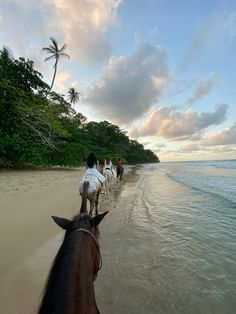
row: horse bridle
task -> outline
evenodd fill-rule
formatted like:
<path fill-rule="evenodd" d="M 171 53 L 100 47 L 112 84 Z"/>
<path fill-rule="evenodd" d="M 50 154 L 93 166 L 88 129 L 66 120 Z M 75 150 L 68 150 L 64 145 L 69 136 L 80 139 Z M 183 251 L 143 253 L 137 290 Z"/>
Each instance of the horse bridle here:
<path fill-rule="evenodd" d="M 100 256 L 100 263 L 99 268 L 97 272 L 102 268 L 102 258 L 100 250 L 100 246 L 98 241 L 94 235 L 93 233 L 86 229 L 80 228 L 75 230 L 75 231 L 79 231 L 89 234 L 92 238 L 94 240 L 95 244 Z"/>

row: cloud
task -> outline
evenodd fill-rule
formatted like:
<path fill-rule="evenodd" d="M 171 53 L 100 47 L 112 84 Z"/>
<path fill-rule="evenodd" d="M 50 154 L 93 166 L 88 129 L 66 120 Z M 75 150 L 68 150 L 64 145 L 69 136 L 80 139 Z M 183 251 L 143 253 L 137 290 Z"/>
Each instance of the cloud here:
<path fill-rule="evenodd" d="M 209 147 L 204 149 L 209 149 L 207 150 L 213 153 L 220 154 L 218 153 L 222 154 L 226 154 L 225 153 L 229 155 L 230 157 L 230 155 L 234 155 L 235 159 L 236 157 L 236 149 L 234 144 L 234 146 L 230 145 L 227 145 L 223 146 L 216 146 L 209 148 Z"/>
<path fill-rule="evenodd" d="M 148 141 L 144 141 L 143 143 L 143 141 L 139 141 L 139 144 L 140 142 L 143 146 L 147 146 L 151 144 L 152 143 Z"/>
<path fill-rule="evenodd" d="M 214 125 L 218 125 L 226 119 L 227 105 L 223 104 L 216 106 L 215 111 L 209 112 L 203 112 L 200 114 L 189 109 L 184 112 L 178 112 L 175 108 L 159 107 L 155 108 L 144 121 L 140 127 L 131 129 L 130 135 L 135 137 L 155 135 L 173 140 L 197 140 L 201 138 L 201 132 L 210 126 Z"/>
<path fill-rule="evenodd" d="M 223 26 L 224 26 L 225 31 L 228 33 L 230 39 L 233 40 L 236 36 L 236 11 L 232 11 L 226 19 Z"/>
<path fill-rule="evenodd" d="M 197 30 L 192 40 L 189 45 L 186 57 L 185 58 L 185 62 L 190 62 L 195 60 L 199 57 L 202 52 L 209 44 L 213 42 L 213 40 L 216 36 L 219 29 L 219 25 L 223 23 L 223 17 L 221 13 L 218 13 L 208 18 Z"/>
<path fill-rule="evenodd" d="M 2 23 L 3 19 L 3 12 L 1 8 L 0 9 L 0 25 Z"/>
<path fill-rule="evenodd" d="M 236 122 L 234 125 L 229 128 L 226 129 L 221 131 L 215 132 L 208 134 L 207 138 L 205 138 L 202 142 L 202 144 L 207 146 L 226 145 L 236 145 Z"/>
<path fill-rule="evenodd" d="M 188 46 L 186 55 L 184 61 L 184 65 L 190 62 L 194 62 L 201 57 L 202 53 L 208 50 L 210 51 L 209 57 L 218 50 L 220 50 L 222 54 L 222 49 L 227 49 L 229 45 L 228 44 L 233 41 L 236 37 L 236 11 L 235 0 L 233 5 L 228 3 L 228 6 L 226 0 L 225 5 L 217 10 L 214 10 L 213 14 L 211 15 L 200 24 L 196 30 L 195 34 L 192 35 L 192 39 Z M 224 1 L 221 2 L 224 3 Z"/>
<path fill-rule="evenodd" d="M 90 103 L 94 108 L 115 122 L 129 123 L 143 114 L 159 99 L 163 88 L 170 79 L 170 74 L 167 67 L 167 57 L 165 52 L 159 47 L 146 44 L 137 47 L 131 55 L 118 57 L 111 57 L 109 63 L 105 68 L 101 76 L 94 86 L 87 91 L 87 97 L 86 102 Z"/>
<path fill-rule="evenodd" d="M 188 99 L 187 103 L 191 105 L 200 99 L 208 93 L 211 89 L 215 83 L 218 79 L 219 78 L 218 75 L 214 74 L 213 74 L 206 80 L 201 80 L 198 84 L 196 88 L 192 97 Z"/>
<path fill-rule="evenodd" d="M 150 149 L 154 151 L 155 153 L 159 153 L 165 151 L 166 149 L 166 144 L 162 143 L 158 143 L 156 144 L 152 144 L 150 147 Z"/>
<path fill-rule="evenodd" d="M 215 158 L 221 156 L 225 156 L 222 158 L 231 158 L 236 156 L 236 148 L 232 146 L 228 145 L 222 146 L 213 146 L 209 147 L 196 144 L 191 144 L 191 143 L 176 149 L 166 150 L 167 151 L 162 151 L 162 154 L 175 156 L 176 153 L 180 156 L 187 156 L 191 155 L 197 157 L 204 156 L 208 156 L 207 158 L 209 158 L 209 156 L 212 156 L 211 158 Z"/>
<path fill-rule="evenodd" d="M 146 149 L 150 149 L 155 152 L 159 152 L 164 151 L 162 150 L 166 148 L 166 144 L 164 143 L 159 143 L 161 142 L 156 143 L 155 138 L 151 138 L 147 141 L 145 141 L 141 139 L 139 139 L 139 143 L 141 143 L 145 148 Z"/>
<path fill-rule="evenodd" d="M 65 92 L 66 88 L 65 86 L 65 82 L 67 81 L 70 76 L 70 74 L 68 70 L 64 70 L 60 72 L 59 72 L 56 77 L 55 82 L 56 87 L 58 88 L 60 92 Z"/>
<path fill-rule="evenodd" d="M 7 31 L 8 37 L 17 38 L 18 44 L 23 47 L 28 46 L 37 33 L 37 39 L 47 38 L 52 36 L 57 38 L 59 42 L 67 43 L 67 50 L 72 57 L 79 57 L 90 63 L 100 62 L 109 59 L 111 48 L 110 43 L 106 35 L 107 29 L 110 24 L 115 23 L 116 17 L 116 13 L 122 0 L 95 0 L 91 1 L 83 0 L 49 0 L 43 0 L 35 2 L 28 0 L 3 0 L 3 14 L 3 20 L 2 24 Z M 20 33 L 21 37 L 16 35 Z M 17 23 L 17 29 L 15 26 Z"/>
<path fill-rule="evenodd" d="M 193 144 L 192 143 L 188 144 L 182 147 L 182 149 L 181 147 L 179 151 L 182 152 L 188 152 L 186 153 L 196 152 L 201 150 L 201 146 L 197 144 Z"/>
<path fill-rule="evenodd" d="M 63 35 L 63 39 L 67 44 L 72 56 L 79 56 L 91 63 L 105 60 L 109 57 L 111 48 L 110 43 L 106 35 L 108 25 L 114 22 L 117 10 L 121 2 L 118 0 L 95 0 L 91 1 L 81 0 L 80 1 L 76 0 L 51 0 L 49 5 L 48 0 L 43 0 L 42 2 L 41 8 L 47 27 L 47 31 L 56 32 Z"/>

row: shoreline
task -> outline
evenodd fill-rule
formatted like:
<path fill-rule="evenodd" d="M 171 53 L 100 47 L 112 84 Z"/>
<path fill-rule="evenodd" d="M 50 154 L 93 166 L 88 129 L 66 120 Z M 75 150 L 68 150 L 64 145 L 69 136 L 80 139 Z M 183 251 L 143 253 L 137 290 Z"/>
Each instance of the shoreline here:
<path fill-rule="evenodd" d="M 75 170 L 84 169 L 85 165 L 82 165 L 78 166 L 48 166 L 50 167 L 44 166 L 28 166 L 16 167 L 12 167 L 0 168 L 0 175 L 1 173 L 1 172 L 26 171 L 42 171 L 59 170 L 57 171 L 64 170 L 73 171 Z M 131 163 L 123 164 L 124 167 L 127 167 L 132 166 L 130 167 L 136 166 L 148 164 L 152 163 L 150 162 L 145 162 L 143 163 Z M 162 161 L 157 161 L 159 162 L 151 162 L 157 164 L 161 162 Z M 113 163 L 113 167 L 116 167 L 115 163 L 114 165 Z"/>

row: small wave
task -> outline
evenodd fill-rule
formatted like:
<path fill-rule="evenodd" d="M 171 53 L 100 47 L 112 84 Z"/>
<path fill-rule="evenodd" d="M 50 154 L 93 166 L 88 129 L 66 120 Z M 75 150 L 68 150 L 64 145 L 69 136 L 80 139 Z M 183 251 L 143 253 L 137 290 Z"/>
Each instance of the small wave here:
<path fill-rule="evenodd" d="M 236 169 L 236 160 L 225 160 L 223 161 L 218 161 L 213 163 L 212 166 L 214 166 L 216 168 L 231 169 Z"/>
<path fill-rule="evenodd" d="M 204 192 L 211 193 L 218 196 L 222 197 L 232 202 L 236 202 L 236 185 L 232 185 L 231 182 L 230 178 L 226 177 L 222 177 L 202 175 L 201 174 L 191 173 L 186 172 L 181 174 L 178 172 L 171 172 L 173 173 L 168 173 L 168 176 L 172 179 L 187 186 L 200 190 Z"/>

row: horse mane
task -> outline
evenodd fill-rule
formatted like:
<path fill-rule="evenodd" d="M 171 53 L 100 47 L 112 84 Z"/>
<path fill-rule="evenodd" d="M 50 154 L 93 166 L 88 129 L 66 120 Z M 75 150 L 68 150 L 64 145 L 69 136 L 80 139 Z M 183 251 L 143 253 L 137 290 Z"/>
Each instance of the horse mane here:
<path fill-rule="evenodd" d="M 70 279 L 71 265 L 73 261 L 74 255 L 73 253 L 77 248 L 78 239 L 76 234 L 72 233 L 67 238 L 66 236 L 52 264 L 44 291 L 44 295 L 42 301 L 38 314 L 42 314 L 51 313 L 52 309 L 52 304 L 56 304 L 59 309 L 63 309 L 63 307 L 66 303 L 65 301 L 67 297 L 65 294 L 65 287 L 70 287 Z"/>

